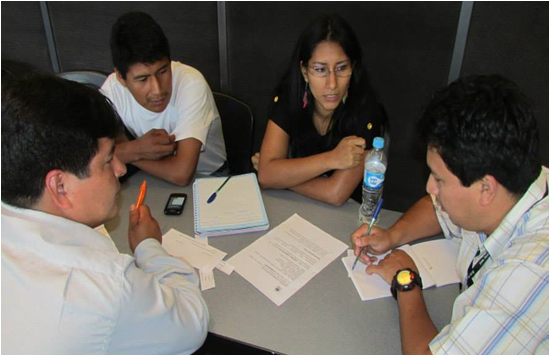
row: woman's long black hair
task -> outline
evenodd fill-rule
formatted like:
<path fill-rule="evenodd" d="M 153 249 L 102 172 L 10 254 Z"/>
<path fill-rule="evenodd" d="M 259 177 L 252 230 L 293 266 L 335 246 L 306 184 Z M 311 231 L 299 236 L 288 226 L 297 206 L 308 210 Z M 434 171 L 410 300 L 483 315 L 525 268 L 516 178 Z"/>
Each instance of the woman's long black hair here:
<path fill-rule="evenodd" d="M 315 134 L 313 123 L 314 98 L 309 88 L 307 94 L 309 103 L 305 109 L 302 108 L 302 102 L 305 86 L 305 81 L 302 75 L 300 63 L 307 64 L 318 44 L 323 41 L 328 41 L 338 43 L 350 60 L 353 70 L 348 91 L 348 97 L 345 104 L 341 102 L 333 114 L 328 133 L 328 150 L 336 147 L 340 139 L 351 132 L 357 120 L 363 119 L 365 103 L 376 103 L 374 93 L 369 84 L 366 72 L 363 66 L 361 47 L 354 32 L 347 22 L 337 15 L 333 14 L 325 14 L 312 21 L 303 31 L 296 45 L 286 72 L 282 79 L 275 89 L 275 95 L 279 96 L 279 105 L 286 105 L 285 112 L 289 113 L 291 117 L 293 136 L 291 151 L 299 150 L 300 143 L 306 141 L 309 136 Z M 372 123 L 377 129 L 387 126 L 386 122 Z M 386 120 L 383 113 L 378 120 Z M 381 131 L 376 135 L 383 135 Z M 368 146 L 372 142 L 367 142 Z"/>

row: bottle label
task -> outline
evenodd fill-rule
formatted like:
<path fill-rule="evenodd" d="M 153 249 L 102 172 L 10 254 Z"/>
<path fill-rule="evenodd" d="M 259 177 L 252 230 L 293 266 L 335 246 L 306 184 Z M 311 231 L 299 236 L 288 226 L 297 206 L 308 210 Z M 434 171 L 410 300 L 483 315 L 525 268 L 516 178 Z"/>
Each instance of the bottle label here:
<path fill-rule="evenodd" d="M 364 181 L 365 185 L 371 189 L 380 189 L 384 183 L 385 175 L 384 173 L 378 173 L 366 172 L 366 175 Z"/>

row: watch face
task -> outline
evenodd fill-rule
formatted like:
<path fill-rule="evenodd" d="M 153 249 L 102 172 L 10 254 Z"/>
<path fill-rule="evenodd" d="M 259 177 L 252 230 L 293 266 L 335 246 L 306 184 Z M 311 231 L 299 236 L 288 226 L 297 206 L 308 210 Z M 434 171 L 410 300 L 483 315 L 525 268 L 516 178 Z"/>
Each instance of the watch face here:
<path fill-rule="evenodd" d="M 412 281 L 411 271 L 403 270 L 397 275 L 397 281 L 400 285 L 404 286 L 405 285 L 409 285 Z"/>

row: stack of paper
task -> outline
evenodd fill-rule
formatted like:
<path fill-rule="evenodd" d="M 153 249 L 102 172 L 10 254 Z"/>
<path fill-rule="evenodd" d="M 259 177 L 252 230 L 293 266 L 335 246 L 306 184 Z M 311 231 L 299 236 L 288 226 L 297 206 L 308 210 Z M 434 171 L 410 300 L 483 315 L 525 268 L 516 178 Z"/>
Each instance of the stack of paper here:
<path fill-rule="evenodd" d="M 411 256 L 419 270 L 420 275 L 422 279 L 424 289 L 434 286 L 438 287 L 454 283 L 459 283 L 460 279 L 456 271 L 455 267 L 459 249 L 459 245 L 455 242 L 450 240 L 443 239 L 425 242 L 414 245 L 405 245 L 399 248 Z M 356 257 L 352 255 L 341 259 L 360 296 L 363 301 L 391 296 L 390 287 L 378 274 L 367 275 L 365 271 L 367 266 L 359 261 L 353 271 L 352 266 Z M 385 255 L 377 256 L 379 260 L 383 259 Z"/>
<path fill-rule="evenodd" d="M 232 177 L 217 194 L 216 199 L 208 204 L 208 199 L 224 182 L 225 178 L 204 178 L 195 180 L 193 187 L 194 220 L 195 234 L 199 235 L 204 234 L 210 236 L 226 235 L 266 230 L 269 228 L 269 224 L 258 182 L 255 173 L 251 173 Z"/>

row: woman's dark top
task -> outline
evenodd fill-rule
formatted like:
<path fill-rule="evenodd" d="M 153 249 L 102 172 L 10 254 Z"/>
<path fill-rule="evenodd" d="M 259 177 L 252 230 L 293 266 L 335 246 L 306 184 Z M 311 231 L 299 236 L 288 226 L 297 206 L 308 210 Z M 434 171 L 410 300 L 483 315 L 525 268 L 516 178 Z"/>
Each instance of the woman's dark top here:
<path fill-rule="evenodd" d="M 285 98 L 282 96 L 275 96 L 271 108 L 271 113 L 269 118 L 290 136 L 289 149 L 289 158 L 301 158 L 329 151 L 335 148 L 343 138 L 354 135 L 365 138 L 367 149 L 371 149 L 373 140 L 375 137 L 383 135 L 381 124 L 387 122 L 385 112 L 381 104 L 380 104 L 373 99 L 367 100 L 363 103 L 360 117 L 354 122 L 340 123 L 341 131 L 331 139 L 331 134 L 335 124 L 331 124 L 325 135 L 320 135 L 314 127 L 311 110 L 305 109 L 301 110 L 300 115 L 303 115 L 302 123 L 298 125 L 299 118 L 293 118 L 288 109 L 288 105 L 284 104 Z M 361 203 L 362 199 L 362 182 L 360 182 L 352 194 L 351 198 Z M 334 171 L 329 171 L 325 174 L 331 176 Z M 349 119 L 343 116 L 341 120 Z M 341 102 L 340 106 L 345 105 Z"/>

